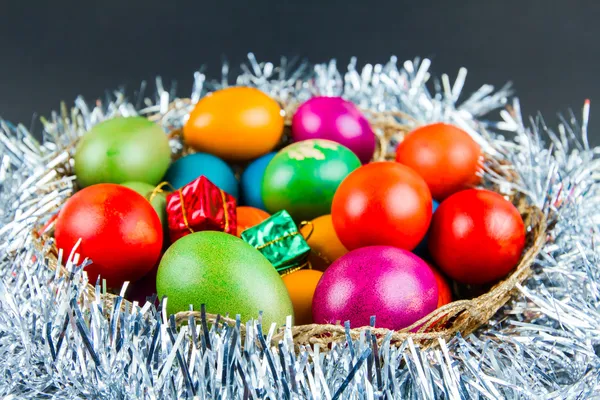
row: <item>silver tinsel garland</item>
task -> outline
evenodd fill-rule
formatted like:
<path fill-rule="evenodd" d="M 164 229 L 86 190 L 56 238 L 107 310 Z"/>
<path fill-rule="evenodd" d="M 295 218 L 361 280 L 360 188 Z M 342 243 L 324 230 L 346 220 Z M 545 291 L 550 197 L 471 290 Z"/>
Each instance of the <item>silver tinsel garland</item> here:
<path fill-rule="evenodd" d="M 88 261 L 60 253 L 70 273 L 67 277 L 50 270 L 44 250 L 34 247 L 31 230 L 47 221 L 73 192 L 72 178 L 59 177 L 55 168 L 69 168 L 73 141 L 100 120 L 117 115 L 159 115 L 166 130 L 182 125 L 191 105 L 180 100 L 157 79 L 155 97 L 144 97 L 143 90 L 130 101 L 121 90 L 91 105 L 78 97 L 72 110 L 63 109 L 44 122 L 43 141 L 39 143 L 25 127 L 0 120 L 0 376 L 0 394 L 6 399 L 39 398 L 88 398 L 99 399 L 144 398 L 397 399 L 595 398 L 600 392 L 600 251 L 595 247 L 600 219 L 600 172 L 599 149 L 590 148 L 587 142 L 589 103 L 585 103 L 582 120 L 569 114 L 554 131 L 539 117 L 524 125 L 516 99 L 511 102 L 512 112 L 501 110 L 499 122 L 482 120 L 489 112 L 507 105 L 512 91 L 508 86 L 496 92 L 487 84 L 464 101 L 459 101 L 467 70 L 460 70 L 453 85 L 445 74 L 438 80 L 429 75 L 429 59 L 404 62 L 399 68 L 396 58 L 384 65 L 368 65 L 358 71 L 354 59 L 344 73 L 339 71 L 334 61 L 323 65 L 257 63 L 252 54 L 234 83 L 227 82 L 228 66 L 224 64 L 222 81 L 208 81 L 198 72 L 190 98 L 193 104 L 208 92 L 231 84 L 255 86 L 285 102 L 302 101 L 315 94 L 341 95 L 366 109 L 402 111 L 413 117 L 402 122 L 410 125 L 447 120 L 469 131 L 488 153 L 512 163 L 521 180 L 511 183 L 487 170 L 486 181 L 500 184 L 504 191 L 521 191 L 550 218 L 552 229 L 534 267 L 535 274 L 494 318 L 468 338 L 458 336 L 430 350 L 420 350 L 410 339 L 399 347 L 391 346 L 387 340 L 379 347 L 367 331 L 358 339 L 335 344 L 327 354 L 317 346 L 295 349 L 289 333 L 281 343 L 271 342 L 274 326 L 264 338 L 259 318 L 232 325 L 191 321 L 178 329 L 162 308 L 150 304 L 121 307 L 122 297 L 107 305 L 98 284 L 94 301 L 83 295 L 87 281 L 82 269 Z M 242 340 L 239 325 L 246 324 L 246 335 Z M 506 131 L 513 139 L 505 139 L 500 132 Z"/>

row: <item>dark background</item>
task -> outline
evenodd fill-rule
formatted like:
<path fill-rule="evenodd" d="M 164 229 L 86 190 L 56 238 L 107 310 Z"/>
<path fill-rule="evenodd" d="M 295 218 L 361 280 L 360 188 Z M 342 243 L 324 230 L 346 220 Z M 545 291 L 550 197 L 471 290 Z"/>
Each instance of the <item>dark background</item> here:
<path fill-rule="evenodd" d="M 161 0 L 44 1 L 4 0 L 0 8 L 0 116 L 8 120 L 27 124 L 58 107 L 61 99 L 70 104 L 79 93 L 89 101 L 103 95 L 104 91 L 124 85 L 132 91 L 143 81 L 161 75 L 166 81 L 177 80 L 179 95 L 186 96 L 191 86 L 193 72 L 205 64 L 210 75 L 217 77 L 223 55 L 235 66 L 244 61 L 248 52 L 253 51 L 259 60 L 277 62 L 281 55 L 306 57 L 310 62 L 322 62 L 334 58 L 344 67 L 351 56 L 357 56 L 360 63 L 382 63 L 396 54 L 401 61 L 419 56 L 432 58 L 434 74 L 448 73 L 453 78 L 462 65 L 469 69 L 466 89 L 473 91 L 485 82 L 498 86 L 513 80 L 526 115 L 542 112 L 549 124 L 557 124 L 556 114 L 572 108 L 578 116 L 585 98 L 592 99 L 591 135 L 593 144 L 600 144 L 600 135 L 595 135 L 594 101 L 600 93 L 600 49 L 597 44 L 600 34 L 600 1 L 551 0 L 373 1 L 192 1 Z"/>

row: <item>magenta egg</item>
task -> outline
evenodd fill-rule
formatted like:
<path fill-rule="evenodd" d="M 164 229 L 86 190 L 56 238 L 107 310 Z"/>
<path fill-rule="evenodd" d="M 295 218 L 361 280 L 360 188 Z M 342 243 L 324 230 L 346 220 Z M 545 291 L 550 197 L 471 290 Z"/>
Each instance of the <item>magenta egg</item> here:
<path fill-rule="evenodd" d="M 369 162 L 373 156 L 376 144 L 375 135 L 367 120 L 354 104 L 339 97 L 325 97 L 321 96 L 312 98 L 301 105 L 294 114 L 291 127 L 293 140 L 298 141 L 313 139 L 327 139 L 341 144 L 353 151 L 363 164 Z"/>
<path fill-rule="evenodd" d="M 438 298 L 438 289 L 434 274 L 426 263 L 411 252 L 391 246 L 370 246 L 353 250 L 338 259 L 325 271 L 315 290 L 312 307 L 314 322 L 322 324 L 350 321 L 351 327 L 359 327 L 369 325 L 371 315 L 376 317 L 376 327 L 398 330 L 407 327 L 436 309 Z"/>

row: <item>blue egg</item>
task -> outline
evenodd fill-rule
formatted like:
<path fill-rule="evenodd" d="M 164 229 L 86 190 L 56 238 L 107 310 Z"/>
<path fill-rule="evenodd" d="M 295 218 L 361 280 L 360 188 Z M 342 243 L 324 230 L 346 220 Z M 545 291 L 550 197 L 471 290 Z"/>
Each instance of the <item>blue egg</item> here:
<path fill-rule="evenodd" d="M 169 168 L 165 176 L 165 180 L 171 184 L 174 188 L 179 189 L 197 178 L 203 175 L 218 187 L 238 199 L 238 183 L 233 171 L 229 165 L 218 157 L 205 153 L 194 153 L 181 158 L 173 163 Z"/>
<path fill-rule="evenodd" d="M 262 180 L 267 166 L 276 153 L 272 152 L 265 155 L 255 160 L 251 163 L 249 165 L 241 176 L 241 180 L 242 200 L 243 204 L 265 210 L 266 208 L 262 198 L 261 191 Z"/>
<path fill-rule="evenodd" d="M 428 237 L 428 233 L 427 232 L 422 240 L 416 247 L 412 252 L 422 258 L 426 257 L 429 253 L 428 249 L 428 245 L 427 241 Z M 437 209 L 439 205 L 438 201 L 433 200 L 432 203 L 432 215 L 434 214 Z"/>

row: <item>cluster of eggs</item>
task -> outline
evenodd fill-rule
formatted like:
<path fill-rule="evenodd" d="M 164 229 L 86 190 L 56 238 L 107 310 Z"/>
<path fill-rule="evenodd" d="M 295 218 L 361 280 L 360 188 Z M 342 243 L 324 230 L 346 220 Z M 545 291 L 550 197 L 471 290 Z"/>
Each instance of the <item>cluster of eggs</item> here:
<path fill-rule="evenodd" d="M 81 189 L 68 200 L 58 215 L 55 235 L 58 247 L 69 253 L 74 250 L 93 261 L 86 269 L 91 281 L 100 276 L 114 287 L 128 280 L 168 298 L 168 312 L 183 311 L 206 304 L 208 312 L 238 314 L 247 319 L 262 311 L 265 322 L 284 323 L 286 315 L 295 315 L 296 324 L 350 321 L 353 326 L 366 326 L 374 315 L 380 327 L 403 329 L 453 299 L 448 278 L 462 284 L 481 285 L 501 279 L 518 263 L 525 243 L 525 227 L 516 207 L 495 192 L 471 188 L 478 184 L 482 150 L 467 132 L 451 124 L 437 123 L 417 127 L 398 145 L 395 161 L 373 161 L 377 136 L 366 118 L 353 103 L 338 97 L 315 97 L 301 104 L 292 117 L 291 144 L 281 148 L 285 120 L 279 103 L 255 88 L 233 87 L 210 93 L 196 104 L 183 128 L 183 141 L 195 152 L 173 161 L 167 136 L 160 126 L 142 117 L 114 118 L 98 124 L 82 137 L 75 153 L 75 173 Z M 166 239 L 166 200 L 161 181 L 176 190 L 202 175 L 237 199 L 238 237 L 221 232 L 198 231 L 170 244 Z M 256 225 L 280 210 L 286 210 L 298 223 L 310 221 L 309 268 L 281 276 L 257 250 L 239 238 L 242 231 Z"/>

